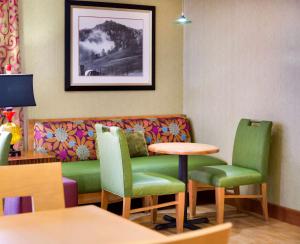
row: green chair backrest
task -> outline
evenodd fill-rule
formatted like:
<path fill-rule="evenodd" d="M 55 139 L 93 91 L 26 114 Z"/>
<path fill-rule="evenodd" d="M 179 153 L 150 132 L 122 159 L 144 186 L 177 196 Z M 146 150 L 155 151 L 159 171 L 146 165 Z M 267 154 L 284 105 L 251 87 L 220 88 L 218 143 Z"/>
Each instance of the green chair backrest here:
<path fill-rule="evenodd" d="M 8 164 L 8 160 L 10 147 L 10 143 L 12 138 L 12 134 L 8 132 L 0 132 L 0 165 L 6 165 Z"/>
<path fill-rule="evenodd" d="M 260 172 L 265 180 L 267 175 L 269 155 L 270 144 L 271 140 L 271 134 L 272 122 L 268 121 L 252 121 L 248 119 L 241 119 L 236 132 L 233 153 L 232 165 L 248 168 L 256 170 Z"/>
<path fill-rule="evenodd" d="M 128 146 L 124 132 L 120 128 L 116 127 L 107 127 L 100 124 L 96 124 L 95 126 L 100 157 L 100 167 L 101 181 L 102 189 L 123 197 L 126 196 L 130 196 L 132 192 L 132 174 L 131 163 Z"/>

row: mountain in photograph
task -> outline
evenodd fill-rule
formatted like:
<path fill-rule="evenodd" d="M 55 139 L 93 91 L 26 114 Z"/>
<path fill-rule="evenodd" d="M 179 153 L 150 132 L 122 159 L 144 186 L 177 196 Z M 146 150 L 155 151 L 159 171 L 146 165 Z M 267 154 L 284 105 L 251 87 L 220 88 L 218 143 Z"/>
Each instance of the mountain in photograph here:
<path fill-rule="evenodd" d="M 79 53 L 80 75 L 107 76 L 141 76 L 143 72 L 143 30 L 134 29 L 121 24 L 116 21 L 108 20 L 103 23 L 95 26 L 94 28 L 88 29 L 83 29 L 79 31 Z"/>

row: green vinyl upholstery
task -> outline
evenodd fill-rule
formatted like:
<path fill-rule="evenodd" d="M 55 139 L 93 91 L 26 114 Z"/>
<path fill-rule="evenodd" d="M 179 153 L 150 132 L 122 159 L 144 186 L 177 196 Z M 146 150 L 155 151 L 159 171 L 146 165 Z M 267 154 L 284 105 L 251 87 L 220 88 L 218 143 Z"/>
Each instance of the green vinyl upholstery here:
<path fill-rule="evenodd" d="M 66 162 L 62 163 L 62 167 L 63 175 L 66 177 L 77 181 L 78 187 L 78 191 L 80 194 L 97 192 L 101 191 L 100 168 L 99 160 L 86 160 L 88 161 Z M 150 172 L 162 174 L 173 177 L 178 178 L 178 155 L 155 155 L 153 156 L 147 156 L 131 158 L 131 166 L 133 172 Z M 214 165 L 225 165 L 225 162 L 217 158 L 211 156 L 199 155 L 189 155 L 188 158 L 188 163 L 189 171 L 198 169 L 203 166 Z"/>
<path fill-rule="evenodd" d="M 76 181 L 78 186 L 78 193 L 82 194 L 87 193 L 92 193 L 101 191 L 100 170 L 99 160 L 87 160 L 89 161 L 67 162 L 62 163 L 62 168 L 63 176 L 72 179 Z"/>
<path fill-rule="evenodd" d="M 267 121 L 257 122 L 252 122 L 248 119 L 242 119 L 240 122 L 236 133 L 234 145 L 232 163 L 233 165 L 255 170 L 257 170 L 262 176 L 262 180 L 266 180 L 265 179 L 267 175 L 268 165 L 269 153 L 271 138 L 271 134 L 272 122 Z"/>
<path fill-rule="evenodd" d="M 132 196 L 137 197 L 141 197 L 149 195 L 160 195 L 173 194 L 179 192 L 184 192 L 185 190 L 185 185 L 180 181 L 173 177 L 168 176 L 157 173 L 149 172 L 148 173 L 144 172 L 136 172 L 138 173 L 133 173 L 133 192 Z"/>
<path fill-rule="evenodd" d="M 106 127 L 100 124 L 95 125 L 97 136 L 97 140 L 99 148 L 101 164 L 100 163 L 101 181 L 102 189 L 122 197 L 140 197 L 150 195 L 154 195 L 171 194 L 185 191 L 185 187 L 184 183 L 172 177 L 156 173 L 149 173 L 145 172 L 135 173 L 132 172 L 131 161 L 125 135 L 121 128 L 115 127 Z"/>
<path fill-rule="evenodd" d="M 178 155 L 154 155 L 156 156 L 140 157 L 132 158 L 132 168 L 134 172 L 154 172 L 159 173 L 177 178 L 178 178 L 178 167 L 179 159 Z M 188 169 L 189 171 L 198 169 L 202 166 L 211 165 L 223 165 L 227 163 L 215 157 L 200 155 L 188 155 Z"/>
<path fill-rule="evenodd" d="M 196 179 L 200 182 L 218 187 L 233 187 L 241 185 L 258 184 L 262 182 L 262 175 L 258 171 L 241 167 L 229 165 L 217 165 L 213 166 L 207 166 L 203 167 L 198 171 L 191 171 L 188 176 L 192 179 Z"/>
<path fill-rule="evenodd" d="M 240 122 L 236 133 L 233 152 L 232 165 L 206 166 L 201 167 L 197 170 L 192 170 L 189 174 L 190 179 L 215 186 L 220 187 L 232 187 L 251 184 L 257 184 L 265 182 L 267 172 L 271 134 L 272 122 L 268 121 L 254 122 L 248 119 L 242 119 Z"/>
<path fill-rule="evenodd" d="M 0 132 L 0 165 L 6 165 L 8 164 L 8 160 L 10 147 L 10 143 L 12 138 L 12 134 L 8 132 L 2 131 L 4 132 Z"/>
<path fill-rule="evenodd" d="M 107 127 L 100 124 L 96 124 L 95 126 L 97 137 L 97 141 L 99 149 L 101 163 L 100 166 L 100 173 L 102 189 L 106 190 L 119 196 L 130 196 L 132 193 L 132 173 L 130 157 L 128 148 L 126 138 L 123 132 L 120 128 L 116 127 Z"/>

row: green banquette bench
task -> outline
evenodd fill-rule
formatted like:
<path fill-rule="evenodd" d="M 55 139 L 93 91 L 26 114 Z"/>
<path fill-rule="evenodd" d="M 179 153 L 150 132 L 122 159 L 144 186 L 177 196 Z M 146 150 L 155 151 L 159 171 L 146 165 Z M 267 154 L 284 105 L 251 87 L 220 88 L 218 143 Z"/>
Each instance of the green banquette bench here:
<path fill-rule="evenodd" d="M 192 131 L 190 122 L 185 115 L 161 115 L 159 116 L 138 116 L 120 117 L 61 119 L 35 119 L 29 120 L 28 129 L 28 149 L 43 153 L 47 153 L 55 156 L 57 160 L 62 162 L 63 176 L 77 181 L 78 187 L 78 200 L 80 204 L 99 202 L 101 198 L 100 163 L 97 157 L 95 142 L 95 124 L 100 123 L 109 126 L 117 126 L 121 128 L 126 132 L 139 131 L 143 132 L 147 144 L 166 142 L 192 142 Z M 150 171 L 165 174 L 170 176 L 177 177 L 178 167 L 178 156 L 174 155 L 154 155 L 150 154 L 149 156 L 136 157 L 132 158 L 132 169 L 136 172 Z M 189 170 L 196 170 L 202 166 L 217 165 L 227 164 L 225 162 L 213 156 L 195 155 L 189 157 Z"/>

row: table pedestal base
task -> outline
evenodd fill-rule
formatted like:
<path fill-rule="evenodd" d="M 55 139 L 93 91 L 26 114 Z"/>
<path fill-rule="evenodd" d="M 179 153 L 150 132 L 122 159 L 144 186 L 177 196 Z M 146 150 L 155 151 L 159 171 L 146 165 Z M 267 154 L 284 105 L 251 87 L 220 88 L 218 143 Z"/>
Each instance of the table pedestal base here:
<path fill-rule="evenodd" d="M 201 228 L 195 225 L 196 224 L 209 223 L 209 222 L 208 218 L 204 218 L 206 217 L 202 218 L 198 218 L 190 220 L 186 219 L 184 221 L 184 228 L 185 228 L 192 230 L 196 230 Z M 159 224 L 155 226 L 156 231 L 157 230 L 161 230 L 169 228 L 173 228 L 176 227 L 176 218 L 172 217 L 168 215 L 166 215 L 162 218 L 165 220 L 169 222 L 170 223 Z"/>

